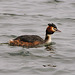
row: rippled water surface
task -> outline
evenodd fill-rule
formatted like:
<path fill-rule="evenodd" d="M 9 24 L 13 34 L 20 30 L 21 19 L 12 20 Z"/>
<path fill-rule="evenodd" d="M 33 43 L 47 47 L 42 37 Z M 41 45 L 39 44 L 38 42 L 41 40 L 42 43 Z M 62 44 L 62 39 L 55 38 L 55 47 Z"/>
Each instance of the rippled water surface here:
<path fill-rule="evenodd" d="M 0 75 L 75 75 L 75 0 L 0 0 Z M 45 35 L 45 31 L 48 23 L 53 23 L 57 25 L 58 29 L 59 29 L 63 32 L 59 33 L 57 32 L 52 35 L 52 42 L 56 43 L 52 45 L 47 48 L 43 46 L 44 47 L 34 48 L 26 48 L 9 46 L 8 44 L 1 44 L 3 43 L 7 43 L 9 40 L 14 38 L 20 35 L 29 34 L 27 35 L 35 34 L 41 36 L 44 40 Z"/>

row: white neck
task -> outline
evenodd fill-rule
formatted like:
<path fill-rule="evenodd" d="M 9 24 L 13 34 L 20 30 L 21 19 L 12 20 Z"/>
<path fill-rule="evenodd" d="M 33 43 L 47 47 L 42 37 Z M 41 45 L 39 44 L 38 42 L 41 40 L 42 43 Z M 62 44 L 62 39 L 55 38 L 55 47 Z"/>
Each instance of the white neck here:
<path fill-rule="evenodd" d="M 48 43 L 46 44 L 51 43 L 51 35 L 49 34 L 47 34 L 45 39 L 45 43 Z"/>

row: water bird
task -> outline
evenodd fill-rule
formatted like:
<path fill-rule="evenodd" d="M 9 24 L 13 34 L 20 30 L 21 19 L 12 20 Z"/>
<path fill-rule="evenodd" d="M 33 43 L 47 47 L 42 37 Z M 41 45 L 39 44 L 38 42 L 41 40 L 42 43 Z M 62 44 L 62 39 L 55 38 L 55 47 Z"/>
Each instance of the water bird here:
<path fill-rule="evenodd" d="M 43 43 L 47 44 L 51 43 L 51 35 L 55 32 L 57 31 L 60 32 L 62 31 L 58 30 L 56 25 L 52 23 L 49 23 L 47 28 L 46 29 L 46 33 L 44 41 L 40 36 L 36 35 L 23 35 L 19 36 L 16 38 L 9 41 L 9 45 L 14 46 L 20 46 L 30 48 L 28 47 L 33 47 L 37 46 L 41 44 L 45 44 Z"/>

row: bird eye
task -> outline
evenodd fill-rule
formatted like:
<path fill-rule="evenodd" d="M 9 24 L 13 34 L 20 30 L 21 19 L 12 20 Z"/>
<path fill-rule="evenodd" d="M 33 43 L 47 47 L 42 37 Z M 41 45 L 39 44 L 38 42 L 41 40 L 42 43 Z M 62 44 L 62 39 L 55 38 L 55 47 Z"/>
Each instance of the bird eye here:
<path fill-rule="evenodd" d="M 56 28 L 53 29 L 56 30 Z"/>

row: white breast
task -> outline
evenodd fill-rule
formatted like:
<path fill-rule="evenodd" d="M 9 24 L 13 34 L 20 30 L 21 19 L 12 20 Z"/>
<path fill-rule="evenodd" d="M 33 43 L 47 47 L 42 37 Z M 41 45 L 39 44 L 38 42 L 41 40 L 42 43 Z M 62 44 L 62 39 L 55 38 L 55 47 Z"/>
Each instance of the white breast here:
<path fill-rule="evenodd" d="M 47 44 L 50 43 L 51 43 L 51 35 L 48 34 L 47 36 L 48 38 L 46 42 Z"/>

